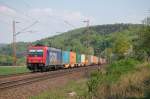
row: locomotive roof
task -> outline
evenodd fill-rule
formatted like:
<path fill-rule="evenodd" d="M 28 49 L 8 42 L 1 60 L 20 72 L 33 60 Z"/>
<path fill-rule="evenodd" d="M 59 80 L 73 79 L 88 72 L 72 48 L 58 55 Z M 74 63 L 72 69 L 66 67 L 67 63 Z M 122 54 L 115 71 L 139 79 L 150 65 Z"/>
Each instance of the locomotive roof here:
<path fill-rule="evenodd" d="M 48 49 L 57 51 L 61 51 L 61 49 L 57 49 L 52 47 L 48 47 Z"/>

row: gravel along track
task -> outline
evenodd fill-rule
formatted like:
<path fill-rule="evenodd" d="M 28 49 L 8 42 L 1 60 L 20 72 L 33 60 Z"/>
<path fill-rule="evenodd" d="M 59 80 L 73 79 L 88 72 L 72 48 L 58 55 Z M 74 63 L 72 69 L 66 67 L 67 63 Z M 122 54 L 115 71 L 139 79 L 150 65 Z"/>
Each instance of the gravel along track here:
<path fill-rule="evenodd" d="M 41 73 L 37 73 L 33 74 L 33 72 L 29 77 L 29 75 L 26 77 L 20 77 L 20 79 L 16 79 L 18 78 L 14 79 L 0 80 L 0 90 L 3 90 L 13 88 L 20 86 L 26 85 L 28 84 L 32 84 L 32 83 L 44 80 L 57 77 L 66 75 L 71 73 L 84 71 L 88 70 L 86 71 L 90 70 L 95 69 L 99 66 L 86 66 L 88 67 L 84 67 L 76 68 L 66 69 L 54 71 L 47 72 Z M 18 75 L 17 77 L 19 77 Z"/>
<path fill-rule="evenodd" d="M 12 74 L 4 75 L 0 75 L 0 79 L 5 78 L 18 76 L 28 75 L 32 73 L 33 72 L 25 72 L 27 73 L 22 73 Z"/>

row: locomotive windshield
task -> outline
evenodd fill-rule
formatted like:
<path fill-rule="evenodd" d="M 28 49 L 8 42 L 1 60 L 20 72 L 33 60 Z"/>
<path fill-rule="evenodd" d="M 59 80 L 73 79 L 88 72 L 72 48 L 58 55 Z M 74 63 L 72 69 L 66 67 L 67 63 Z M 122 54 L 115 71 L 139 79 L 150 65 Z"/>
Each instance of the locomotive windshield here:
<path fill-rule="evenodd" d="M 43 50 L 36 50 L 32 49 L 31 51 L 30 49 L 28 55 L 32 57 L 38 56 L 36 57 L 42 57 L 43 55 Z"/>

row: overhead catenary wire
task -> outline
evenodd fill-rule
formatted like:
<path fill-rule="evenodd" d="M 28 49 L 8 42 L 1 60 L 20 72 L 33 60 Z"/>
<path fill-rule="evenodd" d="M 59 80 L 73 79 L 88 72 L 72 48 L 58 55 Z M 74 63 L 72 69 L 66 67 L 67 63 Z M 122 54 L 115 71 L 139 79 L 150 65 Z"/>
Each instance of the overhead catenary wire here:
<path fill-rule="evenodd" d="M 9 19 L 5 20 L 0 19 L 2 25 L 4 23 L 8 25 L 9 27 L 11 25 L 9 21 L 11 20 L 12 22 L 12 19 L 15 19 L 11 17 L 13 16 L 5 14 L 7 16 L 11 18 L 8 20 Z M 23 27 L 20 26 L 18 26 L 16 27 L 21 29 Z M 3 16 L 1 13 L 0 16 L 4 17 Z M 7 21 L 9 22 L 6 22 Z"/>
<path fill-rule="evenodd" d="M 75 26 L 66 20 L 60 19 L 62 18 L 57 18 L 53 16 L 48 15 L 50 16 L 48 17 L 51 17 L 57 21 L 59 22 L 60 20 L 67 25 L 73 28 L 75 28 Z M 32 8 L 32 5 L 26 1 L 24 0 L 22 0 L 24 3 L 28 8 Z M 39 21 L 39 17 L 38 19 L 35 20 L 38 21 Z"/>
<path fill-rule="evenodd" d="M 30 5 L 27 1 L 23 0 L 22 0 L 24 3 L 26 7 L 27 5 L 27 8 L 31 8 L 32 9 L 31 3 Z M 39 22 L 39 18 L 33 18 L 31 19 L 35 19 L 34 20 Z M 28 17 L 28 14 L 27 15 Z"/>
<path fill-rule="evenodd" d="M 16 55 L 17 57 L 16 52 L 16 36 L 22 33 L 26 30 L 30 28 L 37 23 L 39 22 L 37 21 L 36 21 L 32 24 L 28 26 L 16 33 L 15 29 L 16 31 L 15 27 L 16 28 L 15 24 L 17 23 L 19 23 L 14 20 L 13 21 L 12 27 L 13 29 L 13 56 L 14 58 L 13 63 L 14 61 L 13 65 L 15 66 L 17 62 L 17 58 Z"/>
<path fill-rule="evenodd" d="M 14 58 L 15 56 L 14 60 L 15 58 L 14 65 L 16 65 L 16 36 L 22 33 L 25 33 L 23 32 L 27 30 L 36 24 L 40 22 L 38 20 L 33 18 L 29 16 L 28 15 L 27 13 L 23 13 L 21 12 L 17 9 L 7 4 L 6 2 L 0 1 L 1 2 L 9 8 L 14 10 L 16 14 L 13 15 L 16 15 L 15 17 L 11 16 L 10 14 L 10 17 L 13 17 L 14 21 L 13 23 L 14 25 L 13 24 L 14 32 L 13 30 L 14 36 L 13 34 L 14 38 L 14 42 L 13 43 L 15 47 L 13 48 L 15 49 L 14 52 L 15 50 Z M 20 30 L 18 31 L 20 32 L 15 32 L 15 21 L 16 22 L 14 18 L 18 18 L 17 17 L 17 13 L 21 14 L 20 15 L 19 14 L 20 18 L 27 19 L 31 21 L 31 18 L 33 21 L 33 19 L 37 21 L 34 22 L 30 25 Z M 60 22 L 59 19 L 60 20 L 67 25 L 73 28 L 75 28 L 75 26 L 66 20 L 59 18 L 58 21 L 59 22 Z M 24 3 L 26 4 L 26 6 L 30 7 L 32 6 L 28 5 L 28 3 Z M 54 18 L 52 19 L 56 19 L 56 20 L 58 19 Z"/>
<path fill-rule="evenodd" d="M 75 28 L 75 26 L 68 21 L 60 18 L 58 16 L 57 18 L 54 16 L 50 16 L 50 15 L 48 16 L 54 19 L 59 22 L 61 21 L 62 22 L 68 26 L 73 27 L 71 28 Z"/>
<path fill-rule="evenodd" d="M 65 23 L 70 26 L 74 28 L 75 28 L 75 26 L 67 21 L 65 19 L 64 22 Z"/>
<path fill-rule="evenodd" d="M 16 12 L 15 12 L 17 14 L 17 13 L 21 15 L 19 17 L 18 16 L 13 17 L 12 15 L 7 15 L 7 16 L 10 16 L 13 17 L 13 20 L 14 18 L 21 18 L 25 20 L 30 21 L 30 20 L 33 20 L 33 18 L 24 13 L 23 13 L 19 10 L 11 6 L 5 2 L 1 0 L 0 3 L 6 6 L 6 7 L 8 7 L 9 9 L 11 9 Z M 6 15 L 6 14 L 5 14 Z M 22 17 L 21 17 L 22 16 Z"/>
<path fill-rule="evenodd" d="M 24 0 L 22 0 L 27 7 L 32 8 L 32 7 L 29 3 Z"/>
<path fill-rule="evenodd" d="M 37 21 L 36 21 L 32 24 L 22 29 L 18 32 L 16 33 L 15 29 L 16 31 L 15 27 L 16 28 L 15 24 L 18 23 L 14 20 L 17 18 L 17 14 L 19 14 L 19 18 L 26 19 L 24 20 L 30 19 L 31 22 L 31 18 L 33 21 L 33 18 L 28 16 L 28 15 L 24 13 L 20 13 L 20 11 L 17 11 L 19 10 L 7 4 L 6 2 L 0 1 L 0 3 L 1 3 L 5 6 L 15 12 L 12 13 L 16 16 L 14 17 L 11 15 L 6 15 L 12 18 L 13 20 L 12 24 L 13 22 L 12 26 L 13 30 L 13 44 L 12 42 L 13 48 L 13 55 L 14 61 L 13 59 L 13 63 L 15 66 L 17 62 L 16 51 L 16 36 L 28 29 L 30 28 L 37 23 L 39 22 Z M 22 17 L 23 16 L 25 17 Z"/>
<path fill-rule="evenodd" d="M 21 33 L 30 28 L 39 22 L 37 21 L 35 21 L 35 22 L 28 26 L 24 28 L 15 34 L 15 35 L 19 35 Z"/>

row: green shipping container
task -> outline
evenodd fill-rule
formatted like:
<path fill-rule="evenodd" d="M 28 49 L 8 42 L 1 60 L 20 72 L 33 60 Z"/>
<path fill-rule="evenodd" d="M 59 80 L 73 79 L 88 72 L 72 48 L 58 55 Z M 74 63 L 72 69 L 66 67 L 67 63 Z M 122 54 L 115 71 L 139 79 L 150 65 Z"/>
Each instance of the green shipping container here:
<path fill-rule="evenodd" d="M 81 55 L 78 53 L 76 53 L 76 63 L 81 63 Z"/>

